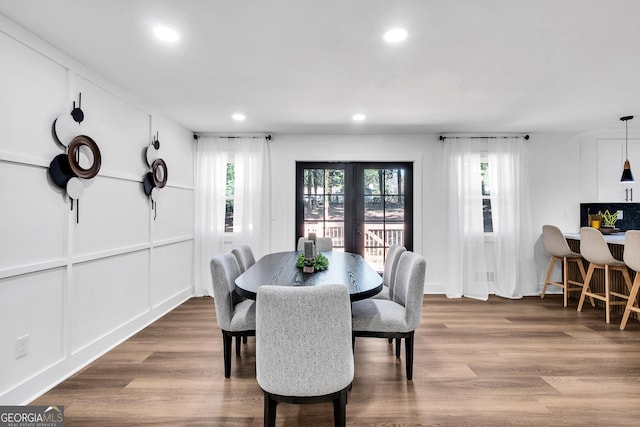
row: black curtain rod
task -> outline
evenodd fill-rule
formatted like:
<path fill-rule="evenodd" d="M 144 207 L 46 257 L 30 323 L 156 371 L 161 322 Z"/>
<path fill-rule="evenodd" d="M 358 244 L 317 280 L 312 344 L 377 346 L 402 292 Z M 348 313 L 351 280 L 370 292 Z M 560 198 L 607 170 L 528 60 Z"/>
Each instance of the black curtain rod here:
<path fill-rule="evenodd" d="M 230 139 L 251 138 L 260 138 L 263 136 L 231 136 L 217 135 L 213 135 L 216 137 L 226 138 Z M 200 135 L 199 135 L 195 133 L 193 135 L 193 139 L 195 140 L 199 139 Z M 270 141 L 273 137 L 269 134 L 265 136 L 266 140 Z"/>
<path fill-rule="evenodd" d="M 474 136 L 470 137 L 456 136 L 442 136 L 442 135 L 438 138 L 442 141 L 446 139 L 471 138 L 469 139 L 501 139 L 512 138 L 515 136 Z M 531 137 L 529 135 L 525 135 L 521 137 L 525 139 L 526 140 L 527 140 Z"/>

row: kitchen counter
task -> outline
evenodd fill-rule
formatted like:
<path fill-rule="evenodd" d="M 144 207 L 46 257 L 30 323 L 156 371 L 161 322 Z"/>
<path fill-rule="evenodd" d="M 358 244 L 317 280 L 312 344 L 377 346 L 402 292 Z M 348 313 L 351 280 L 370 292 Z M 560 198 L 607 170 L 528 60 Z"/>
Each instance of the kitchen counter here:
<path fill-rule="evenodd" d="M 625 232 L 621 232 L 619 233 L 615 233 L 607 235 L 602 235 L 607 243 L 620 245 L 624 245 L 625 239 Z M 563 233 L 566 239 L 580 240 L 580 233 L 578 232 L 576 233 Z"/>

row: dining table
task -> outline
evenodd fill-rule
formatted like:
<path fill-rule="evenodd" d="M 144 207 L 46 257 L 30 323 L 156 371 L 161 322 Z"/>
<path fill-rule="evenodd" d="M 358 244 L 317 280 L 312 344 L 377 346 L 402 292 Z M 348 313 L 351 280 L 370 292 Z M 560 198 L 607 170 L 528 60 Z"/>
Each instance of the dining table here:
<path fill-rule="evenodd" d="M 320 286 L 330 284 L 340 284 L 346 286 L 349 291 L 351 301 L 361 300 L 374 296 L 382 290 L 382 276 L 372 268 L 366 260 L 359 254 L 332 250 L 319 252 L 326 257 L 329 263 L 327 269 L 306 274 L 296 263 L 300 252 L 295 251 L 279 252 L 265 255 L 235 279 L 235 291 L 243 297 L 256 300 L 257 290 L 260 286 L 270 285 L 291 286 Z"/>

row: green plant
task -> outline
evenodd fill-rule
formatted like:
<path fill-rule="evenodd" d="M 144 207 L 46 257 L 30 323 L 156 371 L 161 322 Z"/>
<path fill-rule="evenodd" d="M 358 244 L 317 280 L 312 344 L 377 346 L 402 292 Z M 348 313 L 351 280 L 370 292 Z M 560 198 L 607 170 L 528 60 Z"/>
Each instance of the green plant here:
<path fill-rule="evenodd" d="M 299 269 L 305 266 L 313 266 L 315 271 L 322 271 L 327 269 L 329 264 L 328 260 L 322 253 L 318 253 L 313 259 L 309 260 L 305 259 L 304 254 L 300 253 L 297 258 L 296 265 Z"/>
<path fill-rule="evenodd" d="M 618 214 L 617 210 L 614 214 L 612 214 L 607 210 L 605 210 L 605 212 L 601 214 L 602 218 L 603 225 L 607 227 L 614 227 L 616 222 L 618 218 Z"/>

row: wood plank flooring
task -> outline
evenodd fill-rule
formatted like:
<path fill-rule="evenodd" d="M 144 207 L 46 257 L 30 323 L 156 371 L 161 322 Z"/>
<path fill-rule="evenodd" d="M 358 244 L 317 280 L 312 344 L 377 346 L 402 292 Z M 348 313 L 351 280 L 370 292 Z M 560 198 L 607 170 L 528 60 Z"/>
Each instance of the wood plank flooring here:
<path fill-rule="evenodd" d="M 582 313 L 576 312 L 576 299 L 565 309 L 560 295 L 509 300 L 493 297 L 487 302 L 425 295 L 422 322 L 416 333 L 414 379 L 408 382 L 404 375 L 404 347 L 400 359 L 395 358 L 392 346 L 384 339 L 357 338 L 355 358 L 355 378 L 347 406 L 347 426 L 635 426 L 640 425 L 640 323 L 633 318 L 624 332 L 618 329 L 621 316 L 613 313 L 611 325 L 605 324 L 603 310 L 586 304 Z M 215 320 L 213 299 L 207 297 L 191 299 L 32 403 L 39 405 L 65 405 L 65 426 L 261 426 L 263 422 L 263 396 L 255 380 L 255 338 L 242 346 L 242 358 L 233 358 L 231 379 L 224 379 L 221 334 Z M 329 403 L 312 405 L 278 405 L 277 426 L 308 426 L 333 425 L 332 407 Z"/>

